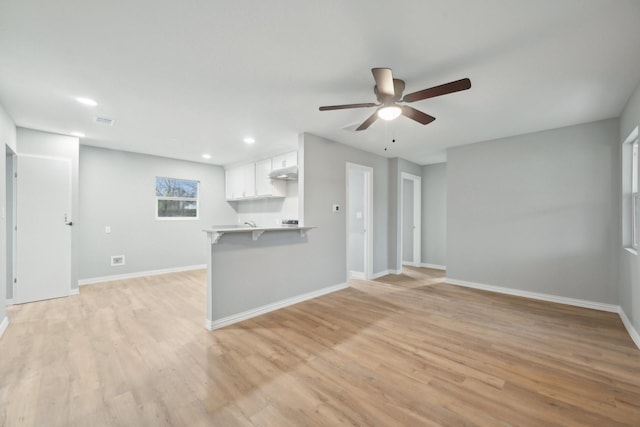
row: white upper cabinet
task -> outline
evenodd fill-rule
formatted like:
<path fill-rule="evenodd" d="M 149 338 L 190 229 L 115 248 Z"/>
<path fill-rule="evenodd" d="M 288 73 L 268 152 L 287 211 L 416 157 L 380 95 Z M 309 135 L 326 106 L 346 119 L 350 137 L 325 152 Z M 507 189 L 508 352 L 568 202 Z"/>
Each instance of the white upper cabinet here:
<path fill-rule="evenodd" d="M 297 151 L 293 151 L 285 154 L 273 157 L 272 162 L 272 170 L 279 169 L 283 168 L 297 165 Z"/>
<path fill-rule="evenodd" d="M 255 163 L 256 179 L 256 192 L 257 196 L 270 196 L 272 193 L 272 188 L 271 181 L 269 178 L 269 174 L 272 169 L 272 159 L 265 159 Z"/>
<path fill-rule="evenodd" d="M 297 153 L 293 152 L 270 159 L 265 159 L 257 162 L 228 169 L 225 172 L 225 192 L 227 200 L 238 200 L 258 198 L 281 197 L 285 197 L 286 193 L 286 181 L 280 180 L 273 180 L 269 178 L 269 174 L 274 168 L 274 162 L 287 165 L 282 167 L 286 167 L 295 165 L 297 161 Z"/>

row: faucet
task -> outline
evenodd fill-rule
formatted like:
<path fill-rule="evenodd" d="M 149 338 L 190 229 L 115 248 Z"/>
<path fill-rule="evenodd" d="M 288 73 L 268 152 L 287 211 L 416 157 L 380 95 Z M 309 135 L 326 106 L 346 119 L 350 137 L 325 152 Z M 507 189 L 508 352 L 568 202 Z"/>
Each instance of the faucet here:
<path fill-rule="evenodd" d="M 256 228 L 257 226 L 255 222 L 250 220 L 248 220 L 243 223 L 246 225 L 248 225 L 253 228 Z"/>

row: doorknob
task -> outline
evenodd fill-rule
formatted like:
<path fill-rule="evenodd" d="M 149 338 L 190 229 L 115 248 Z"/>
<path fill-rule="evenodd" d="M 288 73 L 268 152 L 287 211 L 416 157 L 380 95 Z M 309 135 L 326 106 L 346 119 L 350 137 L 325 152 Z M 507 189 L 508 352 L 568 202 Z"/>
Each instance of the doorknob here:
<path fill-rule="evenodd" d="M 67 215 L 65 212 L 64 222 L 65 220 L 65 225 L 70 226 L 74 225 L 72 221 L 68 221 Z"/>

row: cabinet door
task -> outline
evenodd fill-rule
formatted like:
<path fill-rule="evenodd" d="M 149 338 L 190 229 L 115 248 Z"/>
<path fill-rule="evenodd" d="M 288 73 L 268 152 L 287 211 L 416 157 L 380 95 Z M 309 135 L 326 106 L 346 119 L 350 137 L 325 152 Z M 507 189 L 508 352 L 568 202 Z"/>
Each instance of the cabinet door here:
<path fill-rule="evenodd" d="M 273 163 L 272 165 L 273 169 L 279 169 L 292 166 L 297 165 L 297 150 L 292 152 L 286 153 L 282 155 L 276 156 L 272 159 Z"/>
<path fill-rule="evenodd" d="M 255 163 L 255 167 L 256 191 L 257 196 L 268 196 L 272 195 L 272 188 L 271 179 L 269 178 L 269 174 L 272 169 L 272 163 L 271 159 L 266 159 Z"/>
<path fill-rule="evenodd" d="M 241 167 L 243 172 L 244 180 L 244 190 L 242 193 L 242 197 L 256 197 L 255 164 L 256 163 L 252 163 Z"/>
<path fill-rule="evenodd" d="M 241 198 L 244 191 L 244 173 L 242 167 L 236 167 L 225 171 L 225 189 L 227 201 L 228 200 L 238 199 Z"/>

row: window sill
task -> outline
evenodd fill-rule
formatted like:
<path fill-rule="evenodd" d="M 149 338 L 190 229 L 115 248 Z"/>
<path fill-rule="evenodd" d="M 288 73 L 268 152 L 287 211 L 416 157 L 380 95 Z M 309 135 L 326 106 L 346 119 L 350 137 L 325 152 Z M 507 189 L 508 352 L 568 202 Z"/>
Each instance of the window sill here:
<path fill-rule="evenodd" d="M 636 249 L 628 247 L 623 248 L 630 253 L 636 256 L 638 255 L 638 251 Z"/>

